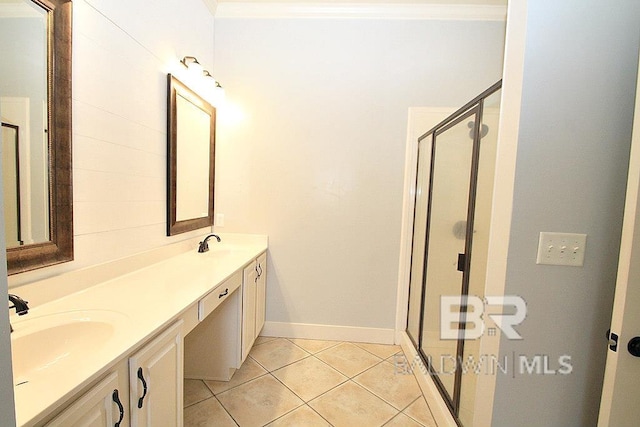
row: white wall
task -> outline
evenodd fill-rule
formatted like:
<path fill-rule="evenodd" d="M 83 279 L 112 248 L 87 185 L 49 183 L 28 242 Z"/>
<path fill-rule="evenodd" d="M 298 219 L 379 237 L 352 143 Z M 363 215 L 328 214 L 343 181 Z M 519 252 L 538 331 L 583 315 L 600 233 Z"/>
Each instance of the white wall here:
<path fill-rule="evenodd" d="M 218 154 L 223 161 L 218 165 L 216 188 L 217 212 L 226 214 L 224 231 L 264 232 L 270 236 L 270 259 L 267 296 L 267 321 L 363 327 L 390 330 L 394 329 L 407 116 L 409 106 L 460 106 L 500 78 L 504 32 L 503 22 L 478 22 L 324 19 L 217 19 L 215 30 L 216 75 L 225 86 L 229 101 L 243 109 L 246 118 L 239 126 L 221 125 L 218 141 Z"/>
<path fill-rule="evenodd" d="M 67 271 L 112 260 L 205 233 L 201 230 L 170 238 L 166 237 L 166 133 L 167 73 L 179 71 L 178 62 L 185 55 L 195 55 L 207 70 L 213 68 L 213 18 L 202 0 L 174 0 L 161 2 L 135 0 L 124 3 L 105 0 L 75 0 L 73 4 L 73 161 L 75 261 L 10 277 L 9 284 L 14 286 Z"/>
<path fill-rule="evenodd" d="M 500 353 L 516 360 L 515 372 L 497 377 L 492 426 L 510 426 L 516 419 L 521 426 L 596 425 L 607 346 L 604 335 L 609 326 L 621 229 L 638 59 L 640 4 L 632 0 L 618 2 L 615 7 L 599 1 L 529 1 L 528 9 L 517 161 L 505 293 L 522 296 L 527 301 L 527 318 L 518 328 L 523 341 L 502 340 Z M 584 268 L 535 265 L 538 234 L 541 230 L 588 233 Z M 574 370 L 568 375 L 519 375 L 516 357 L 522 354 L 532 358 L 536 354 L 550 356 L 550 369 L 558 369 L 558 356 L 570 355 Z"/>

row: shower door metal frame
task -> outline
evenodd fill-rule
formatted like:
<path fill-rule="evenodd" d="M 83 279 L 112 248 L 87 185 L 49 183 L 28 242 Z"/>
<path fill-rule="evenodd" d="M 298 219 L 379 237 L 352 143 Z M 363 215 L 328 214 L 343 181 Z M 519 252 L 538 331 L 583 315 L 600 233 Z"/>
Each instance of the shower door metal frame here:
<path fill-rule="evenodd" d="M 479 151 L 479 127 L 478 123 L 481 116 L 482 107 L 477 105 L 449 121 L 445 122 L 433 132 L 433 137 L 431 151 L 431 158 L 427 215 L 427 229 L 425 241 L 425 249 L 422 286 L 420 346 L 418 350 L 424 360 L 426 359 L 429 370 L 442 394 L 450 398 L 445 400 L 457 417 L 459 406 L 461 372 L 458 368 L 457 363 L 462 358 L 464 350 L 464 340 L 465 316 L 466 311 L 465 298 L 468 294 L 470 265 L 472 250 L 473 223 L 475 208 L 475 200 Z M 429 358 L 422 348 L 422 328 L 424 319 L 426 300 L 428 270 L 427 265 L 430 247 L 430 234 L 432 211 L 432 196 L 435 164 L 437 160 L 436 150 L 439 136 L 464 121 L 470 118 L 474 119 L 472 150 L 466 218 L 466 226 L 464 252 L 464 262 L 460 287 L 461 304 L 460 313 L 459 334 L 456 348 L 456 364 L 453 395 L 452 397 L 441 381 Z"/>
<path fill-rule="evenodd" d="M 429 174 L 429 185 L 427 205 L 427 220 L 423 261 L 419 330 L 417 340 L 408 333 L 409 337 L 434 381 L 439 391 L 458 425 L 462 426 L 458 418 L 460 404 L 461 382 L 462 372 L 457 365 L 464 355 L 464 334 L 467 307 L 465 303 L 468 296 L 473 236 L 473 225 L 475 214 L 475 207 L 483 114 L 484 110 L 484 100 L 502 88 L 502 79 L 493 85 L 418 138 L 418 144 L 428 137 L 432 137 L 431 154 Z M 465 241 L 465 254 L 463 274 L 461 282 L 461 299 L 459 333 L 456 351 L 456 366 L 453 396 L 449 397 L 449 393 L 444 386 L 434 369 L 429 358 L 422 349 L 423 333 L 423 325 L 425 312 L 427 265 L 429 246 L 429 235 L 431 218 L 433 182 L 433 174 L 435 165 L 437 137 L 463 121 L 475 115 L 473 131 L 473 142 L 468 201 L 467 206 L 467 219 Z M 414 207 L 414 228 L 417 206 L 415 202 Z M 415 188 L 417 188 L 418 172 L 416 178 Z M 416 163 L 416 172 L 420 163 Z M 411 284 L 411 271 L 409 278 Z"/>

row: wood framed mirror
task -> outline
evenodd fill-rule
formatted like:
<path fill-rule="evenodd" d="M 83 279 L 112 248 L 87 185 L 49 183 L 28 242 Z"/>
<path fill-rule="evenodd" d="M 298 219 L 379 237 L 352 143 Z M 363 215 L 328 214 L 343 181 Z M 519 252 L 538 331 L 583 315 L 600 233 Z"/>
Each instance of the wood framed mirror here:
<path fill-rule="evenodd" d="M 167 236 L 212 226 L 214 221 L 215 136 L 216 112 L 215 108 L 169 73 L 168 78 L 168 138 L 167 167 L 168 171 L 167 188 Z"/>
<path fill-rule="evenodd" d="M 72 2 L 68 0 L 8 0 L 0 3 L 0 27 L 11 32 L 9 37 L 2 36 L 3 59 L 0 74 L 4 83 L 0 85 L 0 113 L 3 122 L 17 127 L 20 147 L 15 150 L 15 162 L 19 169 L 19 205 L 16 209 L 19 238 L 7 240 L 7 268 L 10 275 L 73 260 L 72 177 L 71 145 L 72 141 L 71 77 L 72 71 Z M 10 196 L 15 206 L 16 194 Z"/>

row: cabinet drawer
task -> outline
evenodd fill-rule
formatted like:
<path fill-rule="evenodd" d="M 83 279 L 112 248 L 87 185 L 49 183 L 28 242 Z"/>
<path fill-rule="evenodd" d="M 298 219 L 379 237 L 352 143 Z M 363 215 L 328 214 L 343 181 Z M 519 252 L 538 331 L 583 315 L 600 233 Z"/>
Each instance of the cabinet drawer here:
<path fill-rule="evenodd" d="M 212 312 L 237 289 L 239 288 L 242 282 L 242 272 L 238 271 L 208 294 L 198 302 L 198 320 L 201 321 L 205 318 Z"/>

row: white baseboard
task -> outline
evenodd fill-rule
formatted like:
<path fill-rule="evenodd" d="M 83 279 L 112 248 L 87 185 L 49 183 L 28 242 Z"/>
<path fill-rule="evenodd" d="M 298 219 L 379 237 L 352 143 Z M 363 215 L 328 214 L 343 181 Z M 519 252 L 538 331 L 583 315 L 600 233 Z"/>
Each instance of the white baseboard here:
<path fill-rule="evenodd" d="M 311 324 L 280 322 L 274 322 L 266 321 L 264 327 L 260 335 L 290 338 L 317 339 L 322 340 L 348 341 L 359 342 L 385 344 L 394 344 L 394 339 L 395 331 L 391 329 L 356 327 L 328 325 Z"/>
<path fill-rule="evenodd" d="M 419 369 L 417 365 L 422 366 L 420 361 L 413 369 L 415 376 L 422 391 L 426 401 L 432 413 L 438 427 L 458 427 L 447 406 L 439 392 L 431 376 L 426 371 L 426 366 L 424 370 Z M 400 344 L 410 364 L 414 361 L 420 360 L 416 350 L 406 332 L 402 332 L 402 338 Z"/>

